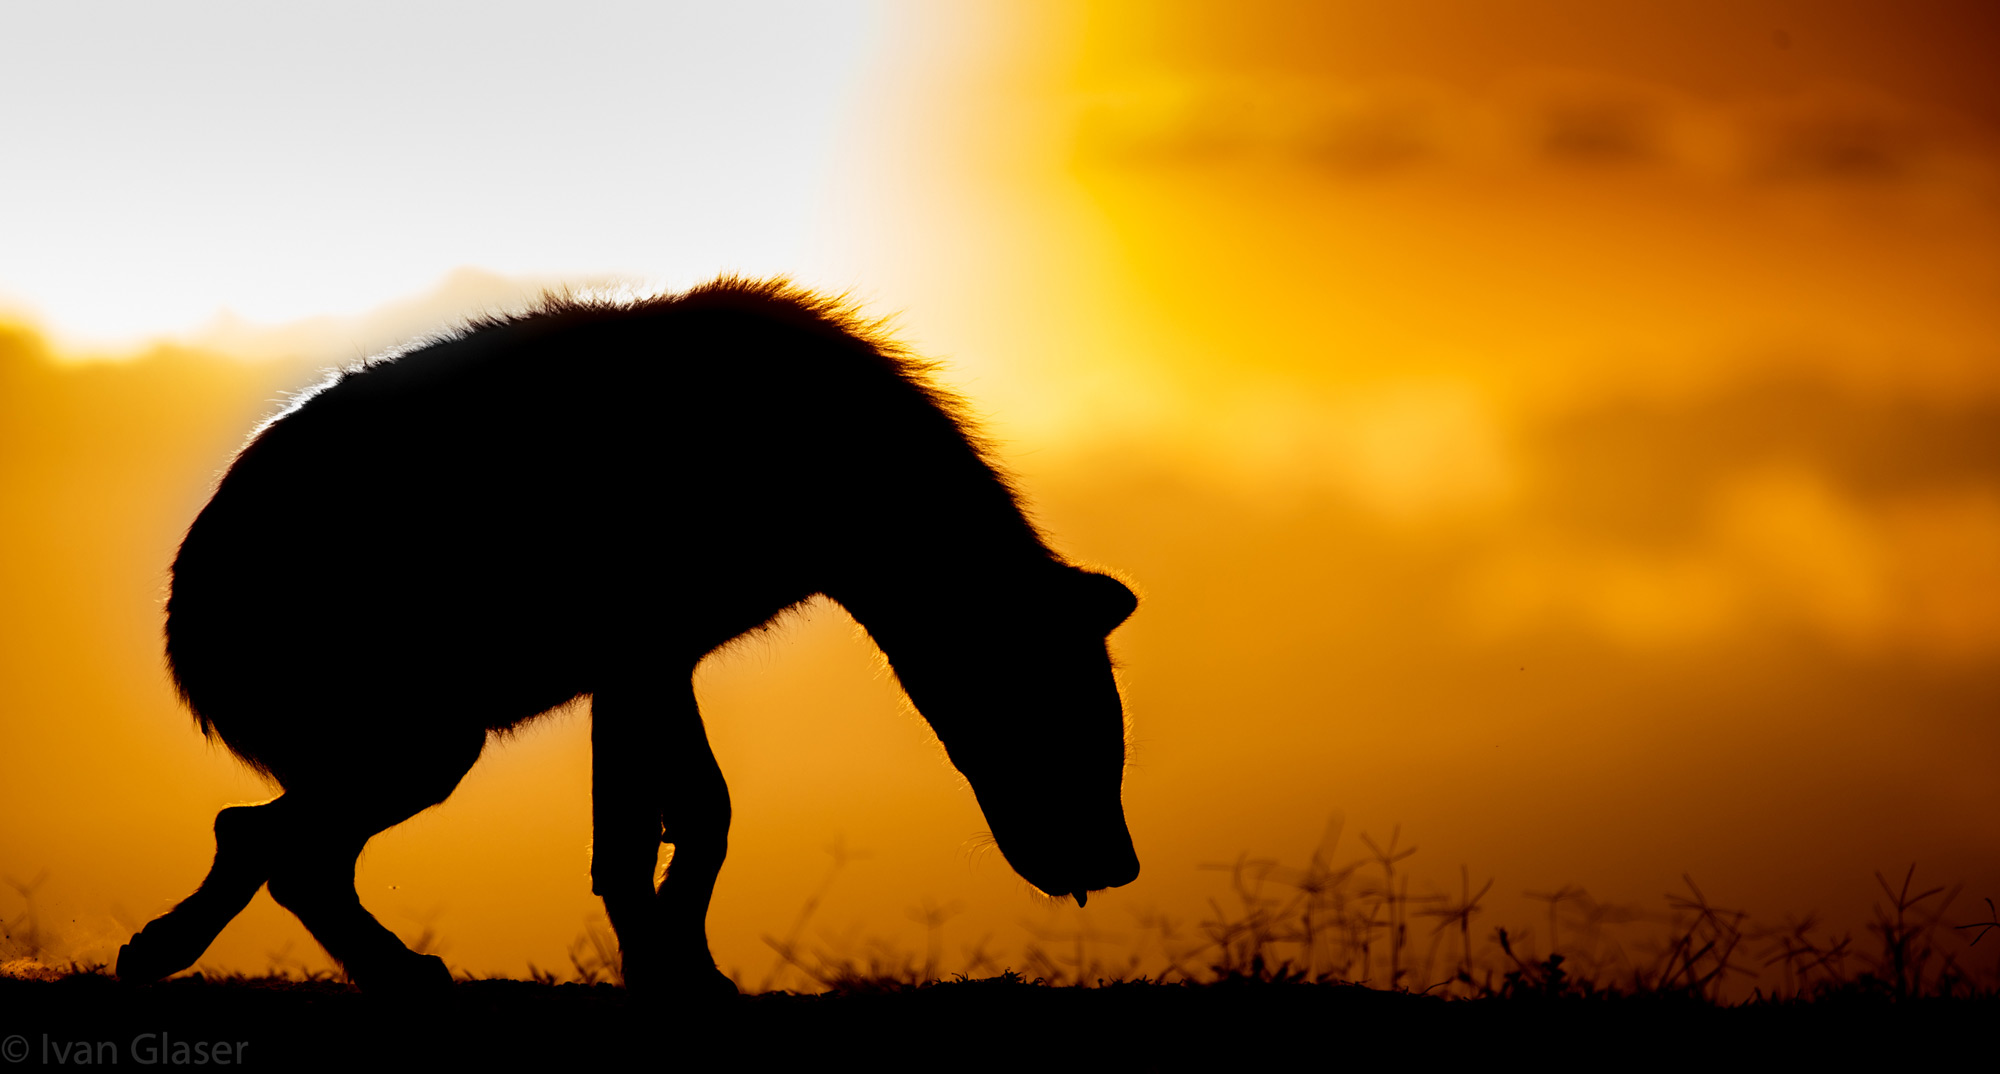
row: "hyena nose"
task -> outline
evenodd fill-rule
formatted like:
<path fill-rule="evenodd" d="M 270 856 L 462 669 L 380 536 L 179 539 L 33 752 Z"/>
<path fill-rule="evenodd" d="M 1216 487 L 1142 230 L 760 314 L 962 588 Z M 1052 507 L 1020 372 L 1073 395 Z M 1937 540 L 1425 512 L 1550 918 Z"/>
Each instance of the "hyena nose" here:
<path fill-rule="evenodd" d="M 1097 870 L 1089 876 L 1087 884 L 1079 885 L 1072 894 L 1079 906 L 1085 905 L 1089 891 L 1120 887 L 1132 882 L 1139 874 L 1140 866 L 1135 854 L 1128 849 L 1120 858 Z"/>
<path fill-rule="evenodd" d="M 1128 851 L 1121 861 L 1108 871 L 1101 886 L 1107 888 L 1124 886 L 1135 880 L 1140 872 L 1140 864 L 1134 852 Z"/>

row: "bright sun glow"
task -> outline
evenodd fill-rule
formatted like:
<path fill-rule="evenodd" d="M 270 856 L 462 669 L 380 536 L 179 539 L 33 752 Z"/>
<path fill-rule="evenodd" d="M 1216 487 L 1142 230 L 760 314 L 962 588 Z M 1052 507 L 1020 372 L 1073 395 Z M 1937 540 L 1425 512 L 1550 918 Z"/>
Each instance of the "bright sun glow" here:
<path fill-rule="evenodd" d="M 222 313 L 267 324 L 332 313 L 355 314 L 427 289 L 461 266 L 546 278 L 629 276 L 685 284 L 719 271 L 800 272 L 814 263 L 840 141 L 882 27 L 873 4 L 566 4 L 558 18 L 541 3 L 477 5 L 36 5 L 9 13 L 9 37 L 32 42 L 0 66 L 7 172 L 0 212 L 0 300 L 74 339 L 114 342 L 197 329 Z"/>

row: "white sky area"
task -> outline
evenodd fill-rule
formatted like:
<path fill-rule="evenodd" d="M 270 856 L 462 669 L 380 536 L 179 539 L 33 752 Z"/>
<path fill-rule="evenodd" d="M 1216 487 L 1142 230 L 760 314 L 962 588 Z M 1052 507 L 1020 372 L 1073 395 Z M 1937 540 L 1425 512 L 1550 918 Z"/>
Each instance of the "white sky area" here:
<path fill-rule="evenodd" d="M 684 285 L 721 271 L 814 275 L 837 202 L 840 145 L 882 34 L 877 5 L 857 2 L 603 3 L 77 3 L 8 5 L 0 20 L 7 47 L 0 88 L 0 312 L 27 317 L 69 344 L 113 345 L 198 331 L 224 314 L 268 325 L 321 314 L 355 314 L 428 290 L 461 266 L 535 278 L 619 278 L 647 285 Z"/>

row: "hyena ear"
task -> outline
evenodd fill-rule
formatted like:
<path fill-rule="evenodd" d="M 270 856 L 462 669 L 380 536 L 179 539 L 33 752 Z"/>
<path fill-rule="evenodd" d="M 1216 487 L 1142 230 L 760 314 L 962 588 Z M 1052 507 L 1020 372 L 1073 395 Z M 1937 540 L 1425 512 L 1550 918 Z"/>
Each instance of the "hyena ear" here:
<path fill-rule="evenodd" d="M 1070 602 L 1077 615 L 1097 632 L 1106 635 L 1120 625 L 1136 610 L 1138 598 L 1119 580 L 1104 574 L 1073 568 Z"/>

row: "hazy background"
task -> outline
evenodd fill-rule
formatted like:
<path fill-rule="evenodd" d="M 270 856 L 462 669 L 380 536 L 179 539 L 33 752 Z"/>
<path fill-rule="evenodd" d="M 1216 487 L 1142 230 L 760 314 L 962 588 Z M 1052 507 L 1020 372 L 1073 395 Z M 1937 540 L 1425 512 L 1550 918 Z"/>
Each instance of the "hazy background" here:
<path fill-rule="evenodd" d="M 1344 861 L 1400 822 L 1418 892 L 1498 878 L 1479 930 L 1543 920 L 1524 892 L 1576 882 L 1602 899 L 1654 905 L 1690 871 L 1713 900 L 1770 918 L 1814 910 L 1858 928 L 1880 869 L 2000 893 L 2000 86 L 1988 3 L 1333 0 L 1323 3 L 72 5 L 7 11 L 0 122 L 0 872 L 30 883 L 51 957 L 106 959 L 132 928 L 191 891 L 207 867 L 213 812 L 270 791 L 197 733 L 173 699 L 159 652 L 160 603 L 175 544 L 246 431 L 327 368 L 559 282 L 649 292 L 725 272 L 786 273 L 883 313 L 974 402 L 1062 551 L 1133 578 L 1146 603 L 1113 638 L 1137 740 L 1125 797 L 1146 872 L 1083 910 L 1042 906 L 977 839 L 985 823 L 846 615 L 829 605 L 704 664 L 696 682 L 737 806 L 711 930 L 719 961 L 754 986 L 840 846 L 850 853 L 805 938 L 858 953 L 866 937 L 921 950 L 920 908 L 944 908 L 943 969 L 978 944 L 1012 966 L 1033 930 L 1095 928 L 1117 950 L 1149 908 L 1195 922 L 1225 878 L 1197 867 L 1251 853 L 1302 862 L 1339 811 Z M 589 915 L 587 726 L 576 711 L 496 747 L 450 802 L 372 843 L 359 875 L 363 900 L 406 939 L 430 930 L 453 966 L 485 975 L 561 965 Z M 208 954 L 214 968 L 326 965 L 304 930 L 262 896 Z M 0 914 L 20 933 L 24 901 L 5 889 Z"/>

